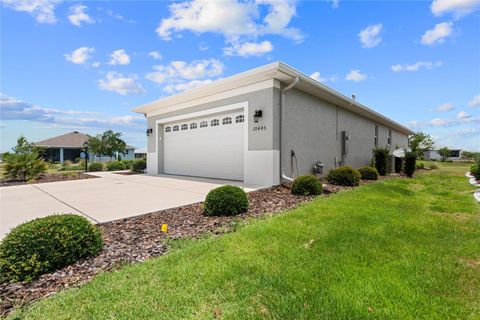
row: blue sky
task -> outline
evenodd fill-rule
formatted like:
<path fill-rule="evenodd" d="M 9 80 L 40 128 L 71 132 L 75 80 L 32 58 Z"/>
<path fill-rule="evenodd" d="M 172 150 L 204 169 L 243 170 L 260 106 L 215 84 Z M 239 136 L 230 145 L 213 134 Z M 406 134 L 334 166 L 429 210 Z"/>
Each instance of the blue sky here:
<path fill-rule="evenodd" d="M 467 0 L 401 1 L 273 1 L 269 0 L 245 1 L 78 1 L 2 0 L 1 9 L 0 125 L 1 151 L 8 151 L 21 133 L 33 141 L 76 130 L 94 135 L 109 128 L 123 133 L 125 140 L 138 148 L 146 144 L 144 117 L 129 111 L 135 106 L 227 76 L 278 60 L 282 61 L 347 95 L 355 93 L 359 101 L 411 128 L 430 133 L 440 145 L 480 151 L 480 1 Z"/>

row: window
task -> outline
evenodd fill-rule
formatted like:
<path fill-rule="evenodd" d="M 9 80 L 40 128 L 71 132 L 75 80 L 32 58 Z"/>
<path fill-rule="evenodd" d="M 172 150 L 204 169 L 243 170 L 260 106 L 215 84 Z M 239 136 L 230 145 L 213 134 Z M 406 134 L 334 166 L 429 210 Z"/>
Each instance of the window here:
<path fill-rule="evenodd" d="M 387 144 L 390 145 L 392 144 L 392 131 L 390 130 L 388 130 L 388 133 Z"/>
<path fill-rule="evenodd" d="M 179 127 L 180 126 L 177 125 L 173 126 L 173 131 L 179 131 Z"/>
<path fill-rule="evenodd" d="M 219 126 L 219 120 L 217 119 L 213 119 L 211 122 L 211 126 L 213 127 L 214 126 Z"/>
<path fill-rule="evenodd" d="M 206 121 L 201 121 L 200 124 L 200 128 L 204 128 L 208 126 L 208 122 Z"/>
<path fill-rule="evenodd" d="M 127 148 L 125 151 L 125 154 L 129 154 L 129 150 Z"/>
<path fill-rule="evenodd" d="M 222 125 L 232 124 L 232 118 L 228 117 L 224 118 L 222 120 Z"/>
<path fill-rule="evenodd" d="M 187 130 L 188 128 L 188 124 L 182 124 L 181 127 L 182 132 L 183 130 Z"/>
<path fill-rule="evenodd" d="M 191 123 L 190 125 L 190 129 L 196 129 L 197 127 L 197 123 Z"/>
<path fill-rule="evenodd" d="M 235 117 L 235 123 L 243 123 L 244 121 L 244 115 L 239 115 Z"/>
<path fill-rule="evenodd" d="M 378 125 L 375 125 L 375 129 L 374 142 L 374 146 L 377 147 L 378 145 Z"/>
<path fill-rule="evenodd" d="M 168 126 L 165 128 L 165 132 L 171 132 L 171 128 L 172 127 Z"/>

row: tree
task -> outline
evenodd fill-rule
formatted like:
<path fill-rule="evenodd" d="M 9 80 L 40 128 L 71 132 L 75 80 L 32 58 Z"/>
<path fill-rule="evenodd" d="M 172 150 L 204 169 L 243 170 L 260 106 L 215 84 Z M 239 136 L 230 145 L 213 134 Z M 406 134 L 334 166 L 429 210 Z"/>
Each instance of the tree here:
<path fill-rule="evenodd" d="M 29 142 L 25 137 L 24 135 L 19 135 L 21 136 L 17 139 L 17 143 L 16 146 L 12 148 L 15 154 L 22 154 L 33 153 L 37 155 L 37 157 L 39 157 L 43 156 L 44 152 L 45 152 L 46 148 L 41 146 L 37 146 L 33 143 Z"/>
<path fill-rule="evenodd" d="M 413 153 L 414 153 L 418 156 L 416 157 L 422 156 L 425 151 L 434 149 L 433 148 L 435 143 L 429 134 L 427 134 L 422 132 L 418 132 L 413 135 L 409 137 L 409 145 Z"/>
<path fill-rule="evenodd" d="M 463 151 L 461 154 L 461 157 L 464 159 L 471 160 L 475 160 L 476 158 L 476 157 L 480 156 L 480 153 L 478 152 Z"/>
<path fill-rule="evenodd" d="M 445 161 L 449 156 L 450 154 L 450 150 L 446 147 L 444 147 L 440 149 L 439 148 L 438 152 L 441 157 L 441 161 Z"/>
<path fill-rule="evenodd" d="M 118 153 L 125 154 L 126 143 L 120 138 L 123 135 L 119 132 L 113 132 L 112 130 L 108 130 L 101 134 L 98 134 L 94 137 L 89 137 L 88 142 L 89 151 L 96 156 L 107 156 L 111 158 L 115 157 Z"/>

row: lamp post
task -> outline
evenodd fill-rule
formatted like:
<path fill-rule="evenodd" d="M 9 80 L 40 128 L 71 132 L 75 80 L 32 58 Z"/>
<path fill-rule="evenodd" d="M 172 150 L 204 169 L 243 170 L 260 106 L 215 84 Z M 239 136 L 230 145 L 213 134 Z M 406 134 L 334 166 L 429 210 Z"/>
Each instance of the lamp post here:
<path fill-rule="evenodd" d="M 88 143 L 85 143 L 85 172 L 88 172 L 88 157 L 89 159 L 88 152 Z"/>

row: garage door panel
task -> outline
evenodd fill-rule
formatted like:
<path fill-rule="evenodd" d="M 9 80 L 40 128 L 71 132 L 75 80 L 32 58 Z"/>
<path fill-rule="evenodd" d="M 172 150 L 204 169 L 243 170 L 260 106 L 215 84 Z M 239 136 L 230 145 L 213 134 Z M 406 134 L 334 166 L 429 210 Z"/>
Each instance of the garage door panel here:
<path fill-rule="evenodd" d="M 228 116 L 233 118 L 240 113 L 232 114 L 218 115 L 214 117 L 202 119 L 198 119 L 165 125 L 164 127 L 178 125 L 180 128 L 183 123 L 189 124 L 195 121 L 198 125 L 197 129 L 190 129 L 182 131 L 170 132 L 166 132 L 164 136 L 164 171 L 169 174 L 186 175 L 216 178 L 236 180 L 243 180 L 244 133 L 244 123 L 222 124 L 222 119 Z M 214 119 L 218 119 L 221 125 L 212 127 L 210 121 Z M 199 127 L 200 121 L 208 121 L 208 127 L 204 128 Z"/>

